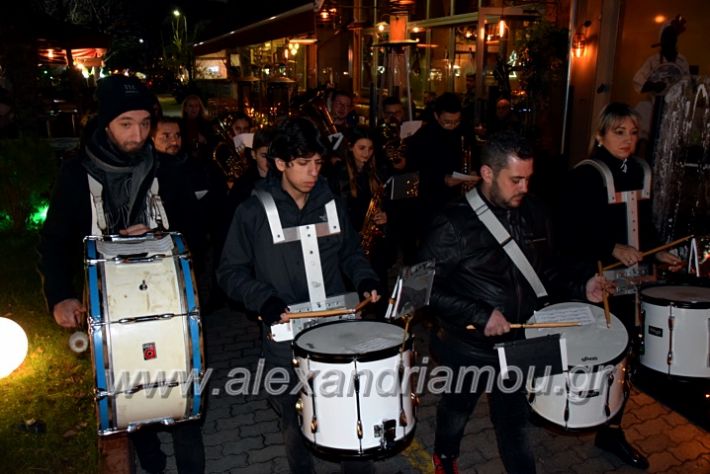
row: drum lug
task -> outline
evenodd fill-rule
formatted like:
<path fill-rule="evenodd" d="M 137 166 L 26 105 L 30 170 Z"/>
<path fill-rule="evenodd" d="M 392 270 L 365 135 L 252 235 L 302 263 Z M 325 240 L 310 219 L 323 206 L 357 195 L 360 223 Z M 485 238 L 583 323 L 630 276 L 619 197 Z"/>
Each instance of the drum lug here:
<path fill-rule="evenodd" d="M 361 420 L 358 420 L 357 423 L 356 428 L 356 432 L 359 439 L 362 439 L 363 437 L 363 429 Z"/>
<path fill-rule="evenodd" d="M 400 412 L 399 421 L 400 425 L 404 427 L 406 427 L 408 424 L 408 419 L 406 414 L 404 410 L 401 410 Z"/>
<path fill-rule="evenodd" d="M 293 358 L 291 362 L 292 362 L 292 366 L 295 368 L 298 368 L 300 365 L 299 360 L 297 358 Z"/>
<path fill-rule="evenodd" d="M 316 433 L 318 429 L 318 422 L 316 417 L 313 417 L 310 425 L 311 433 Z"/>
<path fill-rule="evenodd" d="M 297 414 L 301 415 L 303 410 L 303 403 L 302 399 L 299 398 L 296 402 L 295 405 L 295 407 Z"/>

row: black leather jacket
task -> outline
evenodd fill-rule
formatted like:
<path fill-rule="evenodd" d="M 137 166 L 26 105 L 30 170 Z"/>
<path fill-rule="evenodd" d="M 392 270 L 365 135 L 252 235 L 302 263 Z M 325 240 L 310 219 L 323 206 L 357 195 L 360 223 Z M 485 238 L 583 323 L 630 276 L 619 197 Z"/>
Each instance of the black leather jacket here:
<path fill-rule="evenodd" d="M 544 302 L 539 301 L 530 285 L 464 199 L 462 199 L 436 217 L 420 252 L 421 260 L 436 260 L 436 272 L 430 304 L 440 323 L 439 337 L 460 352 L 487 358 L 494 357 L 493 345 L 502 341 L 523 338 L 523 330 L 512 330 L 509 334 L 499 337 L 486 337 L 482 333 L 493 310 L 499 309 L 510 323 L 525 323 Z M 549 240 L 548 221 L 541 204 L 529 195 L 517 209 L 504 209 L 486 202 L 518 244 L 538 274 L 550 295 L 559 298 L 585 298 L 585 282 L 595 271 L 587 265 L 575 265 L 552 256 Z M 466 330 L 467 325 L 475 325 L 476 331 Z"/>

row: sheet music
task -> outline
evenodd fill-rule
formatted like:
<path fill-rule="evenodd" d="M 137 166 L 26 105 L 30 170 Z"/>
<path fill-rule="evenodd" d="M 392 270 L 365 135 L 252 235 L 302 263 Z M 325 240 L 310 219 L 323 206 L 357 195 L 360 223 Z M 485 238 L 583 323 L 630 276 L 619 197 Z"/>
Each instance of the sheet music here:
<path fill-rule="evenodd" d="M 548 309 L 534 312 L 534 322 L 541 323 L 575 322 L 581 325 L 588 325 L 595 324 L 596 321 L 594 316 L 590 307 L 586 305 L 581 305 L 579 306 L 571 306 L 566 308 L 556 309 Z"/>
<path fill-rule="evenodd" d="M 102 254 L 104 258 L 112 258 L 120 256 L 125 256 L 145 254 L 149 257 L 155 255 L 171 255 L 174 247 L 173 239 L 168 236 L 162 238 L 139 240 L 130 239 L 102 240 L 97 240 L 96 244 L 98 252 Z"/>

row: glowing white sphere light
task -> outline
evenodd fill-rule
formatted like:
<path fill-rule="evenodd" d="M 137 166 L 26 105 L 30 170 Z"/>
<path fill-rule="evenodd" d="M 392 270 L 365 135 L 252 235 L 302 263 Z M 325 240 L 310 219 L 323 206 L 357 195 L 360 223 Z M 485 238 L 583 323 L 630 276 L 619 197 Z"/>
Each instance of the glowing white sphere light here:
<path fill-rule="evenodd" d="M 6 377 L 21 365 L 27 355 L 28 347 L 28 340 L 23 328 L 14 321 L 7 318 L 0 317 L 0 378 Z"/>

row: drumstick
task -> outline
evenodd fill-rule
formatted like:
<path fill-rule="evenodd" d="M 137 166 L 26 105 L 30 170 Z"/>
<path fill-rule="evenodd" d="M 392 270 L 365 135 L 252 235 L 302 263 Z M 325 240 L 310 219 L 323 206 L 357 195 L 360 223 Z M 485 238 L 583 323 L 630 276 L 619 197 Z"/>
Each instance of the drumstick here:
<path fill-rule="evenodd" d="M 292 313 L 287 312 L 286 314 L 289 319 L 312 318 L 342 315 L 356 313 L 360 311 L 365 306 L 371 302 L 371 298 L 367 298 L 359 303 L 354 309 L 343 308 L 327 310 L 311 311 Z"/>
<path fill-rule="evenodd" d="M 641 254 L 642 258 L 676 246 L 694 237 L 693 234 L 685 237 L 660 246 L 654 248 L 650 250 L 646 251 Z M 613 269 L 623 265 L 623 262 L 617 262 L 607 266 L 603 268 L 604 271 Z"/>
<path fill-rule="evenodd" d="M 571 327 L 580 326 L 580 322 L 553 322 L 531 323 L 518 323 L 510 324 L 511 329 L 526 328 L 550 328 L 567 327 Z M 466 328 L 468 330 L 475 331 L 476 329 L 474 325 L 467 325 Z"/>
<path fill-rule="evenodd" d="M 607 328 L 610 328 L 611 324 L 611 318 L 609 306 L 608 295 L 606 289 L 602 287 L 602 292 L 604 312 Z M 603 269 L 601 261 L 598 261 L 598 268 L 599 276 L 603 278 Z"/>

